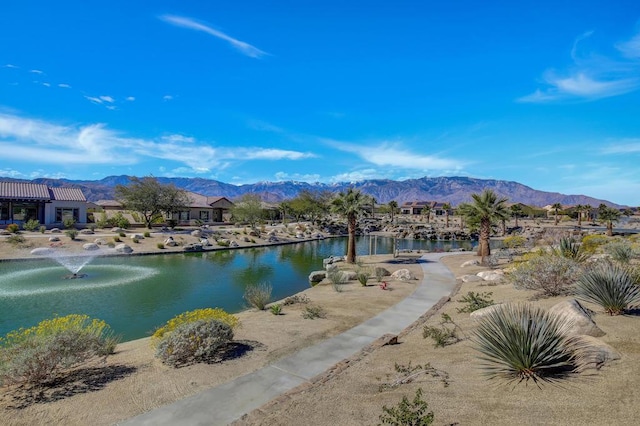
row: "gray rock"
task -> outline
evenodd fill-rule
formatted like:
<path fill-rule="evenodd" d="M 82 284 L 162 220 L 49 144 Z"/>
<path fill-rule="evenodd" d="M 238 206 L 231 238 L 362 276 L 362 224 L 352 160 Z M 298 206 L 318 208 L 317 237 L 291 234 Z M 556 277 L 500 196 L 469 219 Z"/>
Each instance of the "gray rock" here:
<path fill-rule="evenodd" d="M 600 337 L 605 335 L 605 332 L 600 329 L 592 318 L 591 313 L 576 300 L 574 299 L 560 302 L 549 309 L 549 313 L 562 317 L 572 324 L 568 332 L 571 335 L 587 335 L 595 337 Z"/>
<path fill-rule="evenodd" d="M 79 231 L 79 233 L 84 235 L 88 235 L 95 234 L 93 233 L 95 232 L 90 229 L 83 229 Z"/>
<path fill-rule="evenodd" d="M 503 304 L 495 304 L 475 311 L 470 314 L 470 318 L 478 322 L 485 316 L 489 314 L 497 309 L 501 309 L 502 305 Z"/>
<path fill-rule="evenodd" d="M 581 360 L 584 364 L 584 368 L 589 369 L 599 369 L 603 366 L 610 363 L 615 360 L 619 360 L 621 356 L 614 348 L 593 336 L 583 335 L 573 338 L 579 339 L 581 348 L 579 352 Z"/>
<path fill-rule="evenodd" d="M 126 244 L 122 243 L 115 246 L 115 251 L 119 253 L 129 254 L 133 252 L 133 249 L 129 246 Z"/>
<path fill-rule="evenodd" d="M 463 275 L 463 276 L 459 278 L 465 283 L 474 282 L 479 282 L 484 281 L 483 278 L 480 277 L 476 275 Z"/>
<path fill-rule="evenodd" d="M 197 229 L 198 230 L 194 230 L 189 234 L 192 236 L 196 237 L 200 237 L 202 235 L 202 231 Z"/>
<path fill-rule="evenodd" d="M 187 244 L 183 247 L 184 251 L 191 252 L 197 251 L 201 251 L 204 249 L 203 248 L 202 244 L 198 243 L 189 243 L 191 244 Z"/>
<path fill-rule="evenodd" d="M 56 242 L 60 241 L 60 238 L 56 236 L 51 236 L 53 237 L 49 237 L 48 241 L 52 242 Z"/>
<path fill-rule="evenodd" d="M 109 243 L 103 238 L 98 238 L 94 240 L 94 243 L 98 245 L 105 245 Z"/>
<path fill-rule="evenodd" d="M 270 235 L 267 241 L 270 243 L 274 243 L 279 241 L 279 240 L 275 235 L 271 235 L 271 237 Z"/>
<path fill-rule="evenodd" d="M 334 263 L 330 263 L 325 266 L 325 270 L 328 272 L 329 272 L 340 269 L 339 268 L 338 265 Z"/>
<path fill-rule="evenodd" d="M 59 233 L 62 231 L 58 228 L 53 228 L 49 231 L 52 233 Z"/>
<path fill-rule="evenodd" d="M 178 245 L 178 243 L 170 236 L 164 241 L 164 245 L 168 247 L 174 247 Z"/>
<path fill-rule="evenodd" d="M 231 241 L 230 246 L 231 247 L 238 247 L 238 243 L 235 241 Z"/>
<path fill-rule="evenodd" d="M 460 265 L 460 266 L 464 268 L 464 267 L 475 266 L 480 265 L 480 262 L 481 261 L 473 259 L 475 260 L 471 260 L 467 261 Z"/>
<path fill-rule="evenodd" d="M 144 239 L 144 235 L 143 234 L 135 233 L 128 236 L 133 240 L 139 240 Z"/>
<path fill-rule="evenodd" d="M 42 247 L 31 250 L 30 254 L 40 256 L 45 256 L 50 255 L 54 253 L 54 250 L 44 247 Z"/>
<path fill-rule="evenodd" d="M 331 256 L 331 257 L 323 259 L 323 265 L 325 268 L 327 264 L 331 264 L 344 261 L 346 257 L 342 256 Z"/>
<path fill-rule="evenodd" d="M 83 245 L 83 249 L 86 250 L 90 251 L 99 250 L 100 248 L 98 244 L 94 243 L 87 243 Z"/>
<path fill-rule="evenodd" d="M 118 233 L 123 232 L 125 231 L 121 228 L 119 227 L 115 227 L 111 229 L 111 232 Z"/>
<path fill-rule="evenodd" d="M 212 246 L 211 245 L 211 244 L 207 238 L 201 238 L 200 240 L 200 244 L 204 247 Z"/>
<path fill-rule="evenodd" d="M 315 272 L 311 272 L 308 278 L 311 283 L 318 283 L 322 281 L 322 280 L 326 278 L 327 272 L 325 271 L 313 271 Z"/>
<path fill-rule="evenodd" d="M 391 278 L 394 279 L 402 281 L 407 281 L 414 280 L 416 279 L 414 275 L 407 269 L 399 269 L 391 274 Z"/>
<path fill-rule="evenodd" d="M 243 239 L 243 241 L 249 243 L 247 242 L 251 242 L 250 238 L 248 236 L 244 236 Z"/>
<path fill-rule="evenodd" d="M 499 270 L 494 270 L 496 271 L 482 271 L 477 273 L 476 275 L 481 278 L 485 281 L 497 281 L 501 280 L 504 276 L 504 272 Z"/>
<path fill-rule="evenodd" d="M 379 276 L 386 277 L 391 276 L 391 272 L 386 269 L 387 268 L 377 266 L 375 269 L 375 276 Z"/>
<path fill-rule="evenodd" d="M 357 273 L 354 271 L 342 271 L 343 279 L 345 279 L 349 281 L 357 280 Z"/>

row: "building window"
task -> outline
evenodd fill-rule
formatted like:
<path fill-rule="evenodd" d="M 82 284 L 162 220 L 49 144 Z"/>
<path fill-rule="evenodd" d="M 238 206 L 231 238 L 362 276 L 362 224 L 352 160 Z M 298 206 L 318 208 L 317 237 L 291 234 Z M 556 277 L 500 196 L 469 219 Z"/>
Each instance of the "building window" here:
<path fill-rule="evenodd" d="M 9 220 L 9 207 L 8 203 L 0 203 L 0 220 Z"/>
<path fill-rule="evenodd" d="M 188 221 L 189 219 L 189 211 L 181 211 L 179 214 L 179 220 L 182 221 Z"/>
<path fill-rule="evenodd" d="M 38 219 L 37 214 L 37 208 L 35 204 L 25 203 L 13 203 L 13 220 L 19 221 L 23 221 L 25 222 L 31 219 Z"/>
<path fill-rule="evenodd" d="M 60 208 L 56 208 L 56 223 L 62 223 L 67 220 L 72 220 L 75 222 L 79 222 L 79 208 L 62 208 L 58 207 Z"/>
<path fill-rule="evenodd" d="M 200 211 L 199 214 L 199 219 L 203 221 L 209 221 L 209 211 Z"/>

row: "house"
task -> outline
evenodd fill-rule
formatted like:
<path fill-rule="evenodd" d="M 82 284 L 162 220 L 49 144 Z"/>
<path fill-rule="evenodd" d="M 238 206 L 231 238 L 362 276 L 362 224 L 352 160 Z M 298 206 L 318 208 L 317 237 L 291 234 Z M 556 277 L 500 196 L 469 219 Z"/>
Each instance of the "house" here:
<path fill-rule="evenodd" d="M 173 214 L 172 219 L 177 220 L 179 224 L 185 225 L 194 224 L 201 222 L 205 224 L 218 223 L 224 222 L 229 219 L 230 211 L 234 204 L 225 197 L 217 196 L 216 197 L 206 196 L 191 192 L 187 192 L 187 196 L 191 201 L 187 209 Z"/>
<path fill-rule="evenodd" d="M 62 226 L 65 220 L 72 219 L 78 224 L 87 224 L 87 201 L 80 188 L 54 187 L 48 187 L 47 185 L 24 182 L 0 181 L 0 224 L 8 224 L 12 223 L 23 224 L 32 219 L 37 220 L 42 224 L 48 227 Z"/>
<path fill-rule="evenodd" d="M 427 207 L 430 211 L 430 215 L 439 216 L 445 215 L 444 202 L 428 201 L 414 201 L 412 202 L 407 202 L 403 203 L 400 207 L 401 214 L 418 215 L 423 214 L 423 210 Z"/>

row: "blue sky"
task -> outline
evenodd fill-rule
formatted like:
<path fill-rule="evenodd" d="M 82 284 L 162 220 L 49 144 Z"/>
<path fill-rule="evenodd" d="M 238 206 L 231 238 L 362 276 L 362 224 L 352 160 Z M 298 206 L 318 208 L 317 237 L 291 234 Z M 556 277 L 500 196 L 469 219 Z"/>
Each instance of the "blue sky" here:
<path fill-rule="evenodd" d="M 516 181 L 540 190 L 598 197 L 621 204 L 640 206 L 640 1 L 618 1 L 500 1 L 242 1 L 32 1 L 26 0 L 0 5 L 0 176 L 20 178 L 55 177 L 92 180 L 119 174 L 210 178 L 236 184 L 285 180 L 332 182 L 379 178 L 400 180 L 428 176 L 459 176 Z"/>

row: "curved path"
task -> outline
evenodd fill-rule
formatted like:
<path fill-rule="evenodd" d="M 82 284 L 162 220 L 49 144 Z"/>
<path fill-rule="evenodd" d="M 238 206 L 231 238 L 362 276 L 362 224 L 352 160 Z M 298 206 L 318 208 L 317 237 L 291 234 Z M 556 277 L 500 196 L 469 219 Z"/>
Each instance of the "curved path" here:
<path fill-rule="evenodd" d="M 443 297 L 450 295 L 456 285 L 456 280 L 452 273 L 438 260 L 442 257 L 453 253 L 430 253 L 422 256 L 421 261 L 424 277 L 413 293 L 399 303 L 357 326 L 341 334 L 307 348 L 253 372 L 171 404 L 156 409 L 120 423 L 122 425 L 226 425 L 284 393 L 302 384 L 310 382 L 313 377 L 324 372 L 335 364 L 353 355 L 385 334 L 398 334 L 415 321 Z"/>

